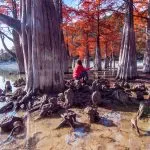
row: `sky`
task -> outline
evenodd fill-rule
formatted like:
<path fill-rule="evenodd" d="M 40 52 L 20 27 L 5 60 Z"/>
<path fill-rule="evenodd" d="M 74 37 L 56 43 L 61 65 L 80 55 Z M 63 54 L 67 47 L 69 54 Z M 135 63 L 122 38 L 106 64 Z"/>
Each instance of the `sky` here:
<path fill-rule="evenodd" d="M 78 4 L 80 0 L 64 0 L 64 3 L 68 5 L 73 7 L 77 7 Z"/>

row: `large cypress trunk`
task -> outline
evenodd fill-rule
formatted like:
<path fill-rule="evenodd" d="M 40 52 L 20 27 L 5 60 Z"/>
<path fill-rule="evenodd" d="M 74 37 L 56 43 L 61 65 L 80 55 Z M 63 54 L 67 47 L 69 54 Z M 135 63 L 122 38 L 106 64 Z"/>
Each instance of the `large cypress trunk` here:
<path fill-rule="evenodd" d="M 143 72 L 146 73 L 150 73 L 150 0 L 149 0 L 148 7 L 148 12 L 147 27 L 147 40 L 146 51 L 144 55 L 143 68 Z"/>
<path fill-rule="evenodd" d="M 126 3 L 126 9 L 125 24 L 124 24 L 122 40 L 119 59 L 119 64 L 118 68 L 117 77 L 119 79 L 127 80 L 128 79 L 133 79 L 137 77 L 137 66 L 136 53 L 135 36 L 134 28 L 133 15 L 133 0 L 127 0 Z"/>
<path fill-rule="evenodd" d="M 70 55 L 69 57 L 69 52 L 68 48 L 65 43 L 64 38 L 63 32 L 62 31 L 62 36 L 61 43 L 63 52 L 62 53 L 63 55 L 62 60 L 64 72 L 67 73 L 69 72 L 69 59 Z"/>
<path fill-rule="evenodd" d="M 61 49 L 61 31 L 60 26 L 59 17 L 56 6 L 53 1 L 45 0 L 22 0 L 21 7 L 22 5 L 21 11 L 22 9 L 21 15 L 22 21 L 21 19 L 22 25 L 22 32 L 21 36 L 23 48 L 25 64 L 26 75 L 27 81 L 26 90 L 28 91 L 32 91 L 41 90 L 45 92 L 60 91 L 64 88 L 63 81 L 63 67 L 61 61 L 62 54 Z"/>
<path fill-rule="evenodd" d="M 21 45 L 23 50 L 24 60 L 26 79 L 26 88 L 25 88 L 27 92 L 34 92 L 38 90 L 45 92 L 61 91 L 64 87 L 64 72 L 62 62 L 62 55 L 63 51 L 61 51 L 62 46 L 61 37 L 61 31 L 59 13 L 59 9 L 57 4 L 59 0 L 20 0 L 20 11 L 21 21 L 5 15 L 0 13 L 0 20 L 4 23 L 13 28 L 20 36 Z"/>

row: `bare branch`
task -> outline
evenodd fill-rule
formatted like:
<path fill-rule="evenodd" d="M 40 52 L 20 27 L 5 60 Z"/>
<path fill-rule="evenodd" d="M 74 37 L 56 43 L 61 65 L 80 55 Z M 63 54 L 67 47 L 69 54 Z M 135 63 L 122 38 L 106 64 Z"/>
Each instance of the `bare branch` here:
<path fill-rule="evenodd" d="M 14 42 L 14 40 L 3 32 L 1 31 L 0 30 L 0 34 L 2 34 L 11 41 Z"/>
<path fill-rule="evenodd" d="M 16 59 L 16 54 L 14 53 L 10 50 L 8 48 L 5 43 L 4 38 L 5 40 L 4 35 L 0 34 L 2 35 L 0 35 L 2 43 L 5 49 L 12 57 Z"/>
<path fill-rule="evenodd" d="M 21 32 L 21 24 L 20 20 L 18 20 L 8 16 L 1 13 L 0 14 L 0 21 L 14 29 L 19 35 Z"/>

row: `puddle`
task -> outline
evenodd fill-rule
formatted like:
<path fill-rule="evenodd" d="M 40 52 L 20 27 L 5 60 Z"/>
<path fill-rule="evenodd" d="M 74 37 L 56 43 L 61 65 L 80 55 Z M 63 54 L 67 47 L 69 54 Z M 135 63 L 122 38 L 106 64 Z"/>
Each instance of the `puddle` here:
<path fill-rule="evenodd" d="M 121 116 L 120 113 L 116 112 L 108 112 L 110 113 L 106 113 L 101 117 L 100 122 L 101 123 L 106 126 L 109 126 L 107 127 L 114 125 L 112 124 L 119 125 L 121 120 Z"/>
<path fill-rule="evenodd" d="M 86 131 L 85 133 L 85 128 L 83 127 L 79 128 L 77 128 L 73 131 L 75 132 L 70 133 L 72 134 L 66 136 L 66 143 L 68 144 L 77 143 L 82 139 L 88 135 Z"/>
<path fill-rule="evenodd" d="M 110 127 L 114 125 L 113 121 L 106 118 L 105 117 L 101 117 L 99 123 L 107 127 Z"/>

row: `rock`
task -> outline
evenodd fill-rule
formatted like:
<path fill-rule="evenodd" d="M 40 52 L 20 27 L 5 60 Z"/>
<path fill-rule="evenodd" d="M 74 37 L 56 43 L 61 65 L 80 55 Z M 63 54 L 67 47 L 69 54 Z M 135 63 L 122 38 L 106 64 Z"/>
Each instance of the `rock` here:
<path fill-rule="evenodd" d="M 5 93 L 10 92 L 12 91 L 12 87 L 10 81 L 6 81 L 5 86 Z"/>
<path fill-rule="evenodd" d="M 2 130 L 2 131 L 7 132 L 13 131 L 12 130 L 15 126 L 14 125 L 18 126 L 16 125 L 18 121 L 23 125 L 23 119 L 19 117 L 11 116 L 7 117 L 6 117 L 0 122 L 0 126 Z"/>
<path fill-rule="evenodd" d="M 13 109 L 14 107 L 14 103 L 12 102 L 8 102 L 7 104 L 0 108 L 0 113 L 5 113 Z"/>
<path fill-rule="evenodd" d="M 96 92 L 93 92 L 91 97 L 92 101 L 92 104 L 95 106 L 97 106 L 101 104 L 102 103 L 102 99 L 101 94 L 99 91 L 94 91 Z"/>
<path fill-rule="evenodd" d="M 64 92 L 65 102 L 65 104 L 67 108 L 72 106 L 74 101 L 74 93 L 72 89 L 70 88 Z"/>
<path fill-rule="evenodd" d="M 17 101 L 21 99 L 22 97 L 26 95 L 26 93 L 22 88 L 18 88 L 13 94 L 11 98 L 13 100 L 17 100 Z"/>

